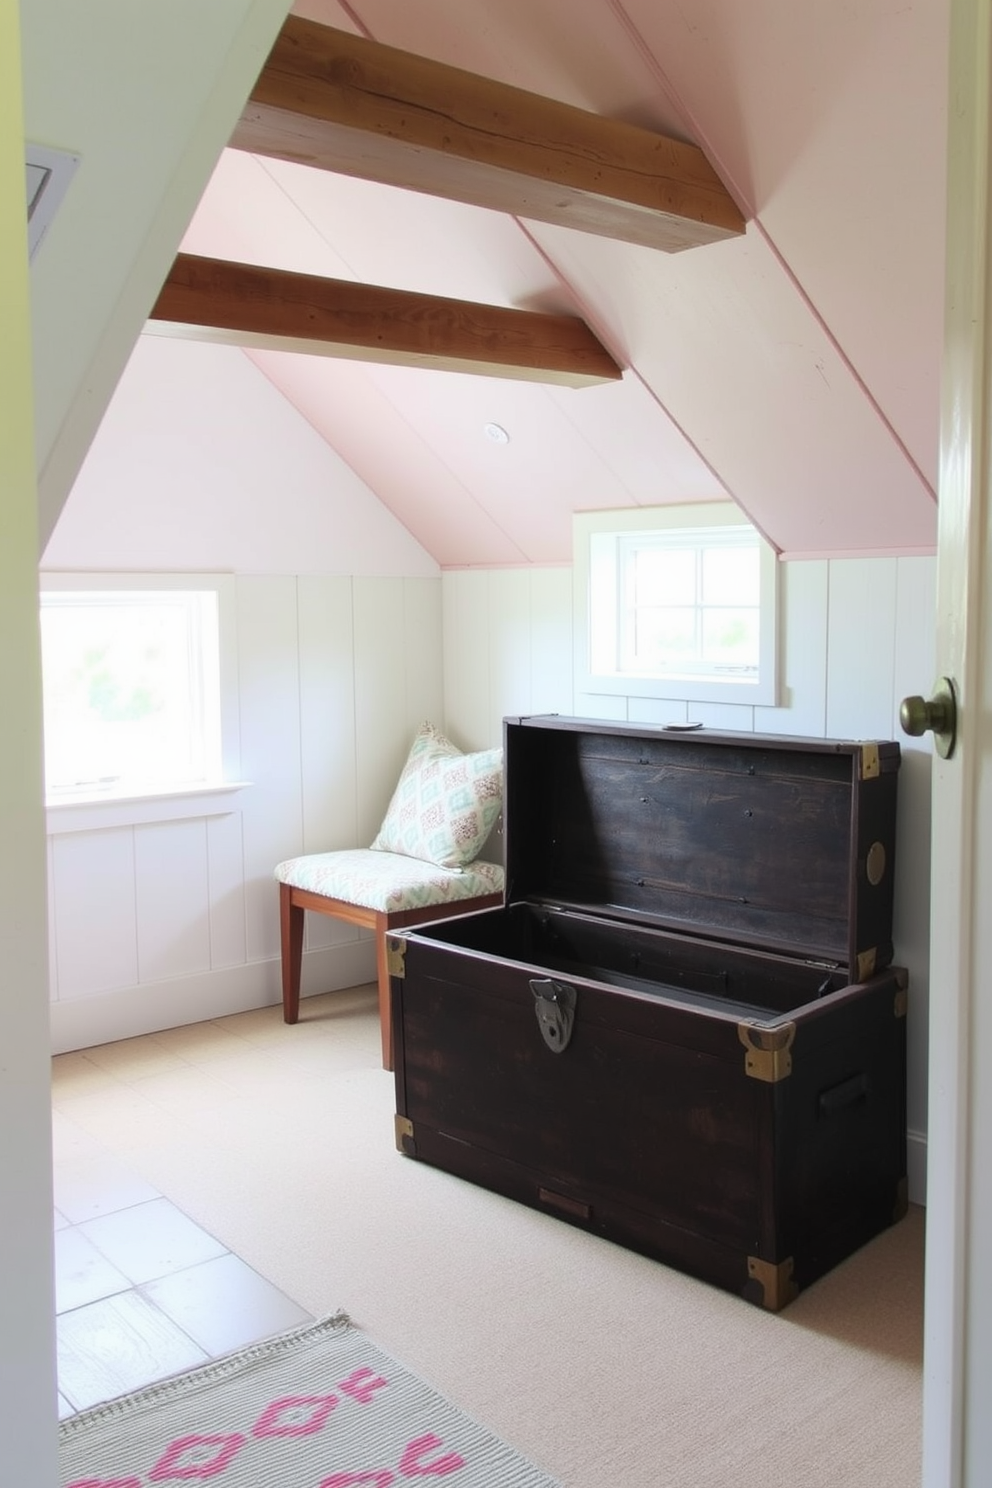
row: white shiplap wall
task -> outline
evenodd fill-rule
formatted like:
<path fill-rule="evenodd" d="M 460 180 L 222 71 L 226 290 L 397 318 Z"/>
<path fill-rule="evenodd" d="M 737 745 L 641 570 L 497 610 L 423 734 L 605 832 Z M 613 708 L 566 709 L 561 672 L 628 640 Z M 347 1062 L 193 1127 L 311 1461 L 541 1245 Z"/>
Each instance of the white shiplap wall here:
<path fill-rule="evenodd" d="M 574 695 L 574 631 L 571 569 L 450 571 L 438 579 L 247 575 L 236 578 L 242 778 L 252 782 L 225 814 L 59 834 L 50 839 L 53 1048 L 70 1049 L 279 1000 L 278 919 L 272 868 L 283 857 L 371 841 L 418 721 L 438 719 L 462 748 L 480 748 L 499 741 L 505 714 L 555 712 L 650 722 L 687 719 L 687 703 Z M 781 706 L 770 709 L 692 706 L 692 716 L 712 726 L 815 737 L 898 737 L 898 703 L 905 693 L 929 689 L 933 671 L 934 564 L 927 558 L 796 563 L 782 566 Z M 930 754 L 928 742 L 902 740 L 896 926 L 897 957 L 911 976 L 909 1103 L 913 1195 L 923 1194 L 929 939 Z M 371 941 L 339 923 L 308 916 L 304 992 L 351 985 L 374 975 Z"/>
<path fill-rule="evenodd" d="M 817 737 L 896 738 L 904 745 L 899 795 L 895 936 L 896 960 L 910 972 L 909 1066 L 910 1192 L 919 1201 L 925 1192 L 927 1022 L 929 991 L 930 741 L 905 739 L 900 733 L 897 710 L 904 694 L 928 691 L 934 674 L 935 559 L 916 558 L 819 561 L 783 564 L 780 571 L 780 705 L 770 709 L 573 693 L 572 687 L 574 630 L 571 570 L 563 568 L 451 572 L 443 575 L 445 704 L 448 723 L 466 747 L 479 748 L 498 740 L 505 715 L 552 712 L 646 723 L 697 720 L 717 728 Z"/>
<path fill-rule="evenodd" d="M 271 871 L 279 860 L 299 853 L 366 844 L 375 832 L 416 726 L 422 718 L 442 719 L 441 609 L 438 578 L 238 576 L 236 582 L 241 776 L 251 784 L 225 802 L 221 814 L 197 816 L 195 803 L 179 818 L 120 823 L 120 811 L 75 830 L 55 830 L 50 837 L 50 912 L 53 1049 L 60 1052 L 279 1000 L 278 898 Z M 308 916 L 304 991 L 349 986 L 375 977 L 371 939 L 335 922 Z"/>

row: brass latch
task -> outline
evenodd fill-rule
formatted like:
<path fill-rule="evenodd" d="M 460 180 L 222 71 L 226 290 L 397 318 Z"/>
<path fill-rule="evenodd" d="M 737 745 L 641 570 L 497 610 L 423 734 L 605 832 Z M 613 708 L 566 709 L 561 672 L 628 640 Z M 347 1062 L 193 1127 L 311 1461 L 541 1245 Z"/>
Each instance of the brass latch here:
<path fill-rule="evenodd" d="M 402 937 L 388 936 L 386 944 L 387 969 L 390 977 L 405 978 L 405 958 L 407 943 Z"/>
<path fill-rule="evenodd" d="M 738 1036 L 746 1051 L 745 1072 L 747 1076 L 769 1083 L 776 1083 L 791 1074 L 792 1067 L 791 1047 L 795 1038 L 796 1026 L 791 1022 L 768 1028 L 747 1022 L 743 1022 L 738 1025 Z"/>
<path fill-rule="evenodd" d="M 408 1139 L 412 1145 L 414 1137 L 414 1129 L 412 1121 L 406 1116 L 395 1114 L 394 1119 L 394 1131 L 397 1150 L 404 1153 L 408 1151 L 403 1142 Z"/>
<path fill-rule="evenodd" d="M 759 1302 L 767 1311 L 778 1312 L 798 1295 L 798 1288 L 793 1278 L 794 1260 L 790 1257 L 777 1264 L 756 1257 L 748 1256 L 748 1271 L 749 1279 L 757 1282 L 762 1289 L 762 1297 Z"/>

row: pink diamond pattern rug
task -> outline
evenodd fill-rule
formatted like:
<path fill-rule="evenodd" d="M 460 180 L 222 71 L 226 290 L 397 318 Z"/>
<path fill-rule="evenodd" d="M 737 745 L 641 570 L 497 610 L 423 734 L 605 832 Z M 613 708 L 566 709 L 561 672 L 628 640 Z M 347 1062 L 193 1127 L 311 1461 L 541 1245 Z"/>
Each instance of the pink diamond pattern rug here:
<path fill-rule="evenodd" d="M 370 1342 L 339 1313 L 66 1419 L 60 1429 L 62 1488 L 141 1488 L 208 1483 L 218 1488 L 408 1488 L 443 1481 L 447 1488 L 558 1488 L 552 1480 L 457 1409 Z"/>

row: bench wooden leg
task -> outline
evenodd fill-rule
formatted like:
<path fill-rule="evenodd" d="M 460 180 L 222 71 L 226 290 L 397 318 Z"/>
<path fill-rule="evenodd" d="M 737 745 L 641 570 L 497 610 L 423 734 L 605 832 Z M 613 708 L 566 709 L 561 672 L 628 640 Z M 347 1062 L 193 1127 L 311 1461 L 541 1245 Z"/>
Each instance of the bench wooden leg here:
<path fill-rule="evenodd" d="M 282 983 L 284 1022 L 294 1024 L 298 1021 L 300 997 L 304 925 L 304 909 L 293 903 L 291 885 L 280 883 L 280 919 Z"/>
<path fill-rule="evenodd" d="M 392 1070 L 394 1066 L 391 1008 L 391 998 L 387 951 L 387 938 L 389 927 L 388 915 L 379 912 L 376 917 L 375 938 L 382 1059 L 382 1067 L 386 1070 Z"/>

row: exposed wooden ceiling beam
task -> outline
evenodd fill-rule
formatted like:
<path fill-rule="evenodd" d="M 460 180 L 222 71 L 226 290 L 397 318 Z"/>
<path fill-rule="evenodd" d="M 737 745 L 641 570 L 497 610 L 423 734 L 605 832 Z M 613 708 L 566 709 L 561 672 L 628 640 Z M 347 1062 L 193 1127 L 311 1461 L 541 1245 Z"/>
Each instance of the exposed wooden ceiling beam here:
<path fill-rule="evenodd" d="M 587 326 L 579 318 L 529 312 L 182 254 L 177 258 L 151 314 L 150 331 L 245 346 L 270 348 L 350 359 L 467 372 L 578 387 L 621 379 L 621 369 Z"/>
<path fill-rule="evenodd" d="M 698 147 L 291 15 L 286 21 L 230 142 L 236 148 L 671 251 L 743 234 L 744 217 Z"/>

